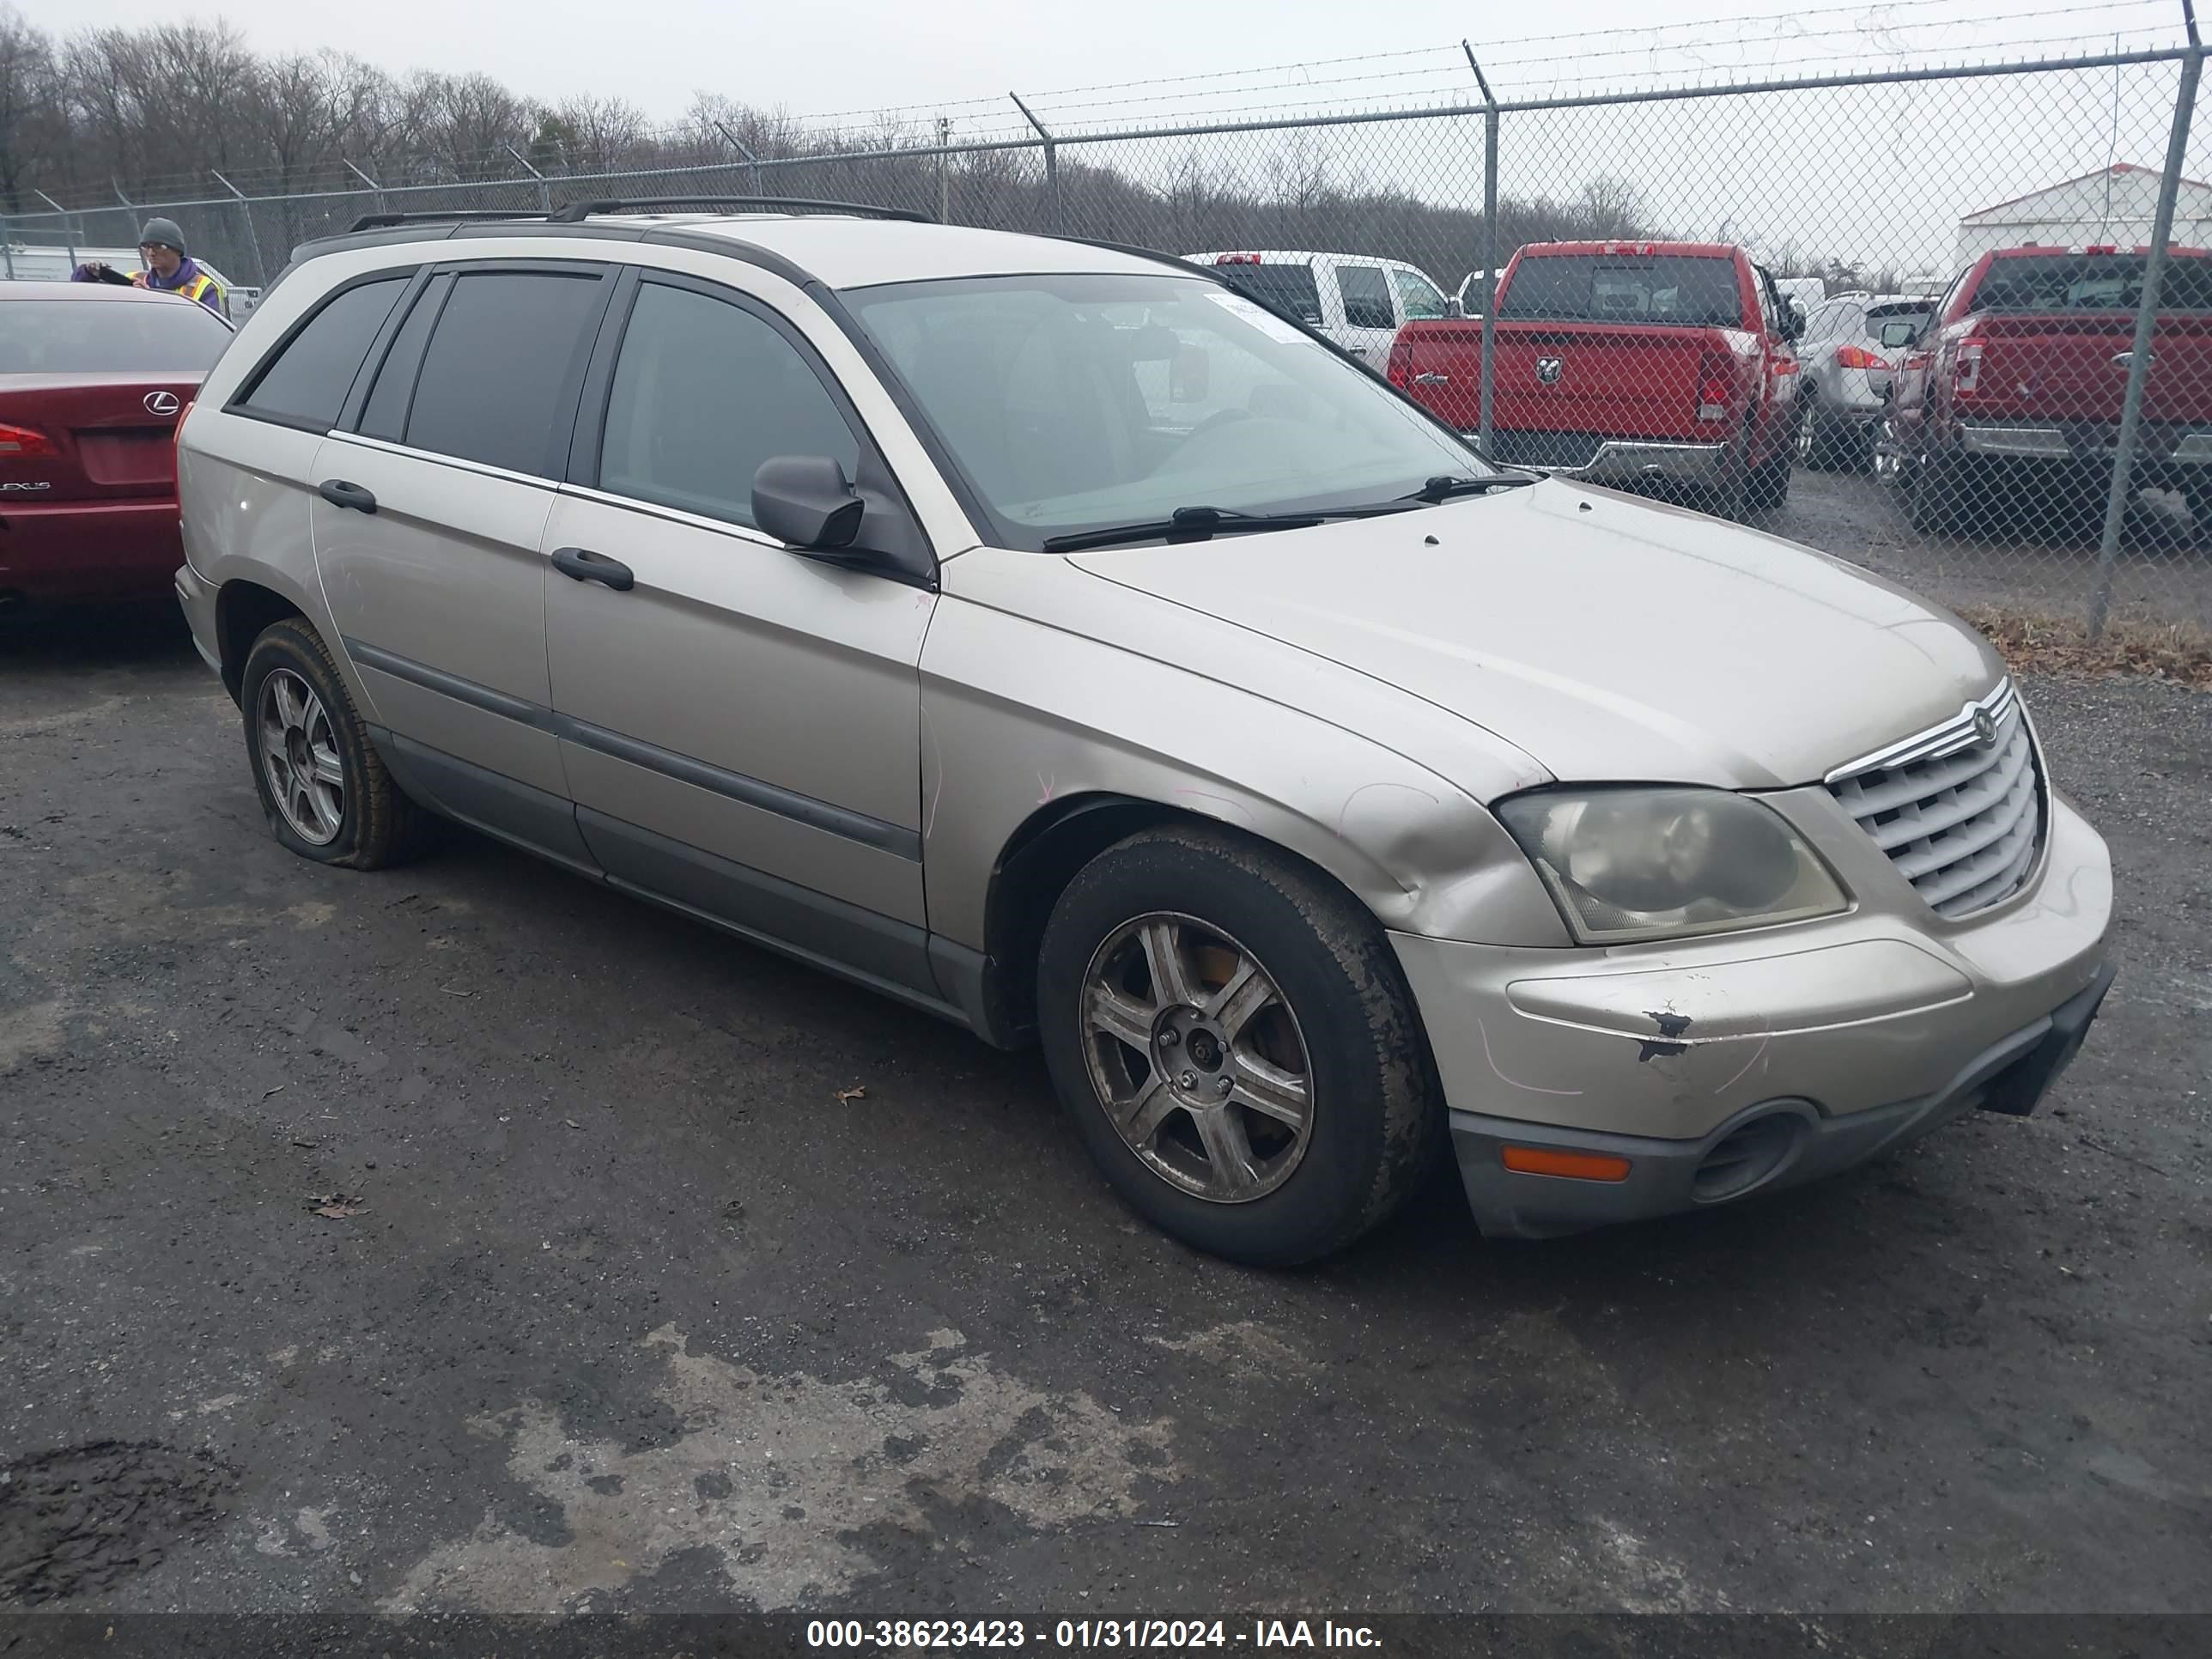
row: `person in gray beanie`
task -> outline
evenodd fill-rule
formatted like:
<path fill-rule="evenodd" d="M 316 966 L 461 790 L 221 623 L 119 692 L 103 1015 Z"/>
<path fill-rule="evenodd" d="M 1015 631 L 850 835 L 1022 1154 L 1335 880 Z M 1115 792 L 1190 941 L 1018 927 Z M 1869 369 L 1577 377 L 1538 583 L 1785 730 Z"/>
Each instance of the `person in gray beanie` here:
<path fill-rule="evenodd" d="M 158 291 L 174 292 L 206 306 L 219 315 L 228 316 L 227 295 L 220 283 L 187 255 L 185 236 L 175 221 L 157 216 L 147 221 L 141 232 L 139 251 L 146 268 L 126 279 L 101 262 L 80 265 L 71 275 L 71 280 L 128 283 Z"/>

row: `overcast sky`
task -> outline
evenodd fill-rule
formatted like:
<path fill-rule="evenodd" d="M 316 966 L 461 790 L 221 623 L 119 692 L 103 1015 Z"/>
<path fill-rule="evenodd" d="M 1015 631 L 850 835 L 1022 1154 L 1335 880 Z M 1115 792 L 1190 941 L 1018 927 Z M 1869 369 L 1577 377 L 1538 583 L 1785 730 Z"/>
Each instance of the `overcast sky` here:
<path fill-rule="evenodd" d="M 1061 131 L 1268 118 L 1297 110 L 1433 106 L 1471 97 L 1464 58 L 1450 44 L 1469 34 L 1501 98 L 2054 56 L 2172 45 L 2179 37 L 2179 0 L 1904 0 L 1845 5 L 1832 0 L 1572 0 L 1549 9 L 1410 0 L 1361 7 L 1334 0 L 1127 0 L 1083 9 L 1028 0 L 373 0 L 344 7 L 289 0 L 234 0 L 206 9 L 161 0 L 35 0 L 25 12 L 58 31 L 222 15 L 265 53 L 337 47 L 393 70 L 481 70 L 547 102 L 584 92 L 624 97 L 656 120 L 674 120 L 700 90 L 849 129 L 860 112 L 896 106 L 911 129 L 945 112 L 970 140 L 1024 131 L 1005 94 L 1016 88 Z M 2175 70 L 2148 68 L 1517 115 L 1507 118 L 1501 170 L 1505 192 L 1570 198 L 1600 174 L 1632 181 L 1660 222 L 1679 230 L 1917 271 L 1947 264 L 1960 214 L 2121 160 L 2155 167 L 2162 159 Z M 1155 178 L 1189 155 L 1261 177 L 1285 149 L 1307 144 L 1336 176 L 1405 188 L 1429 200 L 1480 205 L 1480 125 L 1464 119 L 1085 147 L 1082 159 Z M 2212 115 L 2196 145 L 2212 151 Z"/>
<path fill-rule="evenodd" d="M 1515 71 L 1495 76 L 1502 95 L 1549 72 L 1539 59 L 1574 60 L 1577 44 L 1561 32 L 1631 29 L 1753 13 L 1783 14 L 1790 25 L 1719 27 L 1699 32 L 1706 49 L 1739 36 L 1749 63 L 1776 56 L 1781 40 L 1803 37 L 1790 56 L 1845 53 L 1862 42 L 1910 51 L 2114 28 L 2179 16 L 2179 0 L 2122 0 L 2067 8 L 2055 0 L 1902 0 L 1902 3 L 1836 7 L 1832 0 L 1791 7 L 1765 0 L 1577 0 L 1550 8 L 1470 5 L 1462 0 L 1395 0 L 1366 7 L 1328 0 L 1123 0 L 1093 9 L 1018 0 L 370 0 L 344 6 L 289 0 L 226 0 L 212 6 L 144 0 L 30 0 L 24 12 L 51 29 L 156 23 L 190 15 L 228 17 L 264 51 L 341 48 L 390 68 L 485 71 L 541 100 L 590 91 L 624 96 L 659 118 L 674 118 L 701 88 L 755 105 L 812 113 L 935 102 L 1280 64 L 1447 44 L 1473 33 L 1479 54 L 1488 42 L 1552 34 L 1536 46 L 1498 49 Z M 1638 67 L 1626 55 L 1590 65 L 1594 72 Z"/>

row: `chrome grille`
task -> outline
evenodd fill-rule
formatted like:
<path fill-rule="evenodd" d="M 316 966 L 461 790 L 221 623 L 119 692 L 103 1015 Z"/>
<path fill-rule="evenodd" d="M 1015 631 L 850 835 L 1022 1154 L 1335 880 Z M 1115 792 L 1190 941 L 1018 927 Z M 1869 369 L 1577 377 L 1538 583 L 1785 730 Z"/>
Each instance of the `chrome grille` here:
<path fill-rule="evenodd" d="M 2033 863 L 2042 835 L 2042 790 L 2033 745 L 2009 679 L 1954 719 L 1829 775 L 1831 792 L 1937 914 L 1955 920 L 1993 905 L 2017 890 Z M 1976 723 L 1984 719 L 1995 727 L 1985 742 Z"/>

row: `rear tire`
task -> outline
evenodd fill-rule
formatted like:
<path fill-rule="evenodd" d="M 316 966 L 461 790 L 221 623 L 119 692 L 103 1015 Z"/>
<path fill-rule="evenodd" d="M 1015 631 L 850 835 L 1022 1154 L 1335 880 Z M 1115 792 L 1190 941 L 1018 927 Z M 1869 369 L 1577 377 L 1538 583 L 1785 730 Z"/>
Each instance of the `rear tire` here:
<path fill-rule="evenodd" d="M 1911 528 L 1923 534 L 1940 536 L 1972 535 L 1978 526 L 1985 534 L 1988 502 L 1983 480 L 1966 463 L 1939 454 L 1923 454 L 1916 464 L 1908 460 L 1904 483 L 1905 513 Z"/>
<path fill-rule="evenodd" d="M 287 849 L 313 862 L 368 871 L 402 860 L 422 849 L 434 821 L 398 787 L 378 755 L 325 644 L 306 621 L 292 617 L 272 624 L 256 638 L 242 674 L 240 699 L 249 762 L 271 833 Z"/>
<path fill-rule="evenodd" d="M 1225 831 L 1182 827 L 1144 831 L 1108 849 L 1077 874 L 1054 907 L 1039 949 L 1039 1033 L 1056 1089 L 1091 1154 L 1123 1200 L 1160 1230 L 1210 1254 L 1257 1266 L 1287 1267 L 1334 1252 L 1383 1221 L 1415 1190 L 1443 1146 L 1442 1114 L 1413 999 L 1381 928 L 1355 901 L 1282 855 Z"/>

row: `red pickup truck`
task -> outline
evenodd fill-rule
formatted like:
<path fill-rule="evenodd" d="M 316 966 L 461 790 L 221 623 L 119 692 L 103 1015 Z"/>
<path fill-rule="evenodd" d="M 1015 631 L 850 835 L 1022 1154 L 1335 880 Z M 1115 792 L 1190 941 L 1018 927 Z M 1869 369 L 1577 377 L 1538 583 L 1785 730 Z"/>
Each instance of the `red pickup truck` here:
<path fill-rule="evenodd" d="M 1721 244 L 1615 241 L 1537 244 L 1520 248 L 1507 267 L 1497 293 L 1492 453 L 1504 463 L 1616 484 L 1668 486 L 1700 507 L 1733 518 L 1778 506 L 1786 498 L 1795 449 L 1796 360 L 1791 347 L 1803 320 L 1740 246 Z M 1390 381 L 1470 437 L 1478 432 L 1482 327 L 1474 320 L 1411 322 L 1399 331 L 1387 365 Z"/>
<path fill-rule="evenodd" d="M 2106 501 L 2146 270 L 2147 248 L 2020 246 L 1986 253 L 1953 283 L 1928 326 L 1883 343 L 1916 348 L 1899 365 L 1875 455 L 1876 470 L 1899 486 L 1910 521 L 1923 532 L 1972 534 L 1991 527 L 2002 511 L 2024 501 L 2045 500 L 2092 516 Z M 2130 475 L 2139 486 L 2182 489 L 2200 523 L 2212 503 L 2212 252 L 2175 247 L 2166 265 L 2145 386 L 2141 443 Z"/>

